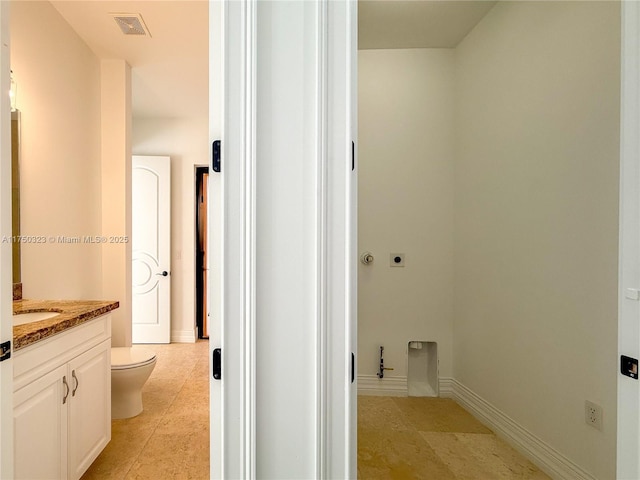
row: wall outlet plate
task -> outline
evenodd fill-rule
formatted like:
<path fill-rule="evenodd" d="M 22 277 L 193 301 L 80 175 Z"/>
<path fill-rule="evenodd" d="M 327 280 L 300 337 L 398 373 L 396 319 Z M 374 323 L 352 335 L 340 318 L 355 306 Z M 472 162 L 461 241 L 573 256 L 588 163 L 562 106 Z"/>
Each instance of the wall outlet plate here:
<path fill-rule="evenodd" d="M 602 417 L 603 415 L 601 406 L 589 401 L 585 401 L 585 420 L 586 424 L 591 426 L 599 430 L 602 430 Z"/>
<path fill-rule="evenodd" d="M 393 267 L 404 267 L 405 265 L 405 254 L 403 253 L 391 253 L 390 256 L 390 266 Z"/>

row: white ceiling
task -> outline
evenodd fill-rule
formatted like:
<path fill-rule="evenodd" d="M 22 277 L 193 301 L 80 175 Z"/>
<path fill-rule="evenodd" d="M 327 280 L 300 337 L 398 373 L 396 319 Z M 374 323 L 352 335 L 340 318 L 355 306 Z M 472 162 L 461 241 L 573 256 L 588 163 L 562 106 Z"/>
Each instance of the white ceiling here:
<path fill-rule="evenodd" d="M 84 0 L 52 0 L 52 4 L 99 58 L 106 59 L 115 58 L 124 59 L 132 66 L 132 100 L 134 117 L 141 118 L 163 117 L 206 117 L 208 113 L 208 0 Z M 496 1 L 480 0 L 467 1 L 449 0 L 424 1 L 386 0 L 359 0 L 359 49 L 391 48 L 451 48 L 457 45 L 494 5 Z M 123 36 L 111 13 L 124 13 L 141 14 L 152 37 Z"/>
<path fill-rule="evenodd" d="M 359 25 L 358 40 L 360 49 L 419 48 L 454 48 L 475 26 L 497 2 L 486 0 L 463 1 L 453 0 L 420 1 L 388 0 L 360 0 L 358 9 Z"/>
<path fill-rule="evenodd" d="M 100 0 L 82 1 L 61 1 L 53 0 L 52 4 L 100 59 L 124 59 L 132 66 L 132 100 L 134 117 L 207 117 L 208 111 L 208 2 L 203 0 L 145 1 Z M 110 13 L 128 13 L 141 14 L 151 34 L 151 38 L 132 35 L 124 35 Z"/>

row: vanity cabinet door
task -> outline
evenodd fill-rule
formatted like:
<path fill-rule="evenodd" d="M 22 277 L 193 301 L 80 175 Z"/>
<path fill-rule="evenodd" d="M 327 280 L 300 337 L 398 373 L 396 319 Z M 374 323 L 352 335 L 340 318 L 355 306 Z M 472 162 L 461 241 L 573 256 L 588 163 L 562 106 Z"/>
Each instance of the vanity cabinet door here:
<path fill-rule="evenodd" d="M 43 479 L 52 480 L 79 479 L 111 439 L 111 422 L 110 315 L 104 315 L 15 352 L 14 365 L 14 456 L 15 478 L 29 480 Z"/>
<path fill-rule="evenodd" d="M 67 479 L 67 445 L 66 441 L 68 427 L 67 406 L 71 397 L 69 391 L 69 380 L 67 376 L 67 368 L 64 364 L 20 389 L 14 393 L 14 460 L 15 478 L 28 480 L 45 479 Z"/>
<path fill-rule="evenodd" d="M 107 340 L 75 358 L 69 362 L 67 371 L 70 379 L 71 391 L 69 404 L 68 463 L 69 474 L 68 478 L 74 480 L 79 479 L 111 439 L 111 423 L 110 340 Z"/>

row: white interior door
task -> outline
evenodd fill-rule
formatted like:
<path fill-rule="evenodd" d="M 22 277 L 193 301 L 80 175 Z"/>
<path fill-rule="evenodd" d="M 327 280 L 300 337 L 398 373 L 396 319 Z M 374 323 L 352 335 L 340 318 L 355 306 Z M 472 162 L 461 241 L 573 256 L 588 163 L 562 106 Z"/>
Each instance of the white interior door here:
<path fill-rule="evenodd" d="M 170 158 L 165 156 L 133 156 L 132 162 L 132 343 L 170 343 Z"/>

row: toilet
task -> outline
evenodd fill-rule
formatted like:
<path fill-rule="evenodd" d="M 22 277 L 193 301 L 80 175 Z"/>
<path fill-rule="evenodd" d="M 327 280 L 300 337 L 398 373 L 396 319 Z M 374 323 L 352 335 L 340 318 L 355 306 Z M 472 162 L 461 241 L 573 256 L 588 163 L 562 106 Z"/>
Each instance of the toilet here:
<path fill-rule="evenodd" d="M 111 347 L 111 393 L 112 419 L 123 419 L 133 417 L 143 412 L 142 397 L 142 389 L 144 384 L 149 377 L 156 364 L 156 356 L 154 352 L 148 349 L 135 346 L 131 347 Z"/>

